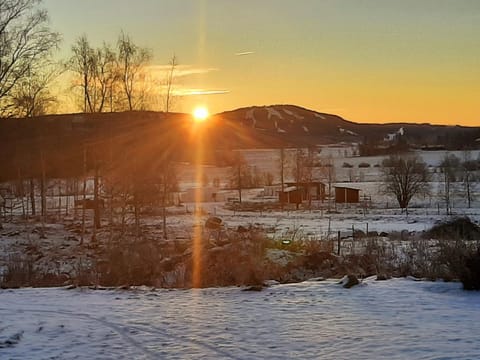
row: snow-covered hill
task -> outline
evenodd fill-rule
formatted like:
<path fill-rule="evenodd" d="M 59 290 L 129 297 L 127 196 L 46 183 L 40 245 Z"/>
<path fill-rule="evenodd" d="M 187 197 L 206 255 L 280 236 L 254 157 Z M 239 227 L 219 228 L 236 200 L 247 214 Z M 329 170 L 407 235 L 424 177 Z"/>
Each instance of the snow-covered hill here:
<path fill-rule="evenodd" d="M 257 130 L 262 131 L 298 137 L 311 136 L 326 138 L 330 137 L 347 140 L 352 140 L 359 139 L 357 133 L 350 129 L 354 123 L 348 121 L 336 115 L 321 113 L 292 105 L 273 105 L 269 106 L 256 106 L 239 109 L 219 114 L 223 119 L 239 122 L 244 126 L 253 128 Z"/>
<path fill-rule="evenodd" d="M 337 115 L 319 112 L 292 105 L 268 105 L 242 108 L 217 114 L 219 118 L 241 124 L 245 127 L 249 127 L 261 133 L 266 133 L 289 139 L 291 142 L 308 144 L 312 142 L 316 144 L 342 142 L 361 142 L 390 145 L 394 141 L 400 141 L 419 147 L 426 146 L 432 146 L 436 148 L 459 149 L 466 147 L 476 149 L 479 145 L 480 127 L 447 126 L 433 125 L 426 123 L 419 124 L 409 123 L 357 123 L 346 120 Z"/>

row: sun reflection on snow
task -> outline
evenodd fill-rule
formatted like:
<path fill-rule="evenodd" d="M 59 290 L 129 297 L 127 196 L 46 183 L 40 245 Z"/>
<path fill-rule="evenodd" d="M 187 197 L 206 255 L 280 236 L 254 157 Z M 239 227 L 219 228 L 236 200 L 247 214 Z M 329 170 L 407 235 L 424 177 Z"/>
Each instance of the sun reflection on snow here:
<path fill-rule="evenodd" d="M 193 236 L 193 262 L 192 285 L 194 288 L 198 288 L 202 286 L 201 272 L 202 244 L 202 227 L 198 226 L 195 226 Z M 192 128 L 195 145 L 195 156 L 194 160 L 195 170 L 195 183 L 200 185 L 204 176 L 202 165 L 204 154 L 203 129 L 204 129 L 201 123 L 196 123 Z M 194 195 L 195 200 L 194 223 L 197 224 L 201 221 L 201 214 L 197 209 L 197 204 L 201 203 L 202 195 L 201 188 L 197 186 Z"/>

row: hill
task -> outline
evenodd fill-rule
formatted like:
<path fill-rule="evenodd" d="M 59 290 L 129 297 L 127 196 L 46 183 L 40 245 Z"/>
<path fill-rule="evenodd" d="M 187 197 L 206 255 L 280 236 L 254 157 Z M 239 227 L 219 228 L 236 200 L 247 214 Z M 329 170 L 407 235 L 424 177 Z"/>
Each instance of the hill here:
<path fill-rule="evenodd" d="M 333 143 L 358 143 L 373 150 L 377 145 L 388 146 L 398 141 L 415 146 L 442 147 L 450 149 L 474 148 L 479 146 L 480 127 L 441 126 L 426 124 L 361 124 L 348 121 L 336 115 L 316 112 L 293 105 L 275 105 L 243 108 L 214 115 L 205 123 L 195 123 L 189 114 L 140 111 L 117 113 L 49 115 L 36 118 L 0 120 L 0 160 L 3 164 L 0 181 L 18 178 L 38 177 L 43 170 L 49 177 L 79 176 L 85 167 L 91 170 L 100 163 L 108 163 L 117 167 L 131 162 L 155 164 L 165 159 L 176 161 L 194 161 L 200 154 L 204 163 L 227 164 L 231 162 L 231 150 L 242 148 L 301 147 Z"/>
<path fill-rule="evenodd" d="M 346 120 L 336 115 L 318 112 L 292 105 L 274 105 L 270 106 L 257 106 L 237 109 L 218 114 L 223 118 L 254 129 L 258 132 L 272 134 L 279 138 L 289 139 L 292 143 L 335 143 L 342 142 L 375 143 L 391 141 L 402 136 L 407 143 L 416 146 L 437 147 L 441 146 L 447 149 L 474 148 L 479 146 L 478 140 L 480 136 L 480 127 L 450 126 L 426 124 L 398 123 L 377 124 L 369 123 L 357 123 Z"/>

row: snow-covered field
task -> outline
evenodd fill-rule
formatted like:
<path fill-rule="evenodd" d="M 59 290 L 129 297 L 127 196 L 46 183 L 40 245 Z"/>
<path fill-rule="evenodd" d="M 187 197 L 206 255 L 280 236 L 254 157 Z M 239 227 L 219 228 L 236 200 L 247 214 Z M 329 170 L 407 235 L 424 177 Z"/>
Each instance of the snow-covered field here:
<path fill-rule="evenodd" d="M 352 156 L 352 146 L 339 147 L 331 146 L 326 146 L 320 148 L 317 158 L 321 163 L 327 161 L 333 164 L 335 171 L 335 182 L 341 182 L 378 181 L 381 171 L 380 167 L 384 159 L 388 158 L 388 156 Z M 249 165 L 262 171 L 270 172 L 274 177 L 275 181 L 279 181 L 280 163 L 280 150 L 276 149 L 254 149 L 250 150 L 239 150 Z M 414 151 L 410 154 L 418 155 L 429 167 L 433 168 L 438 167 L 446 155 L 454 155 L 462 161 L 466 158 L 473 160 L 480 158 L 480 150 L 473 150 L 469 152 L 457 151 L 442 151 Z M 293 180 L 293 168 L 295 161 L 296 149 L 285 149 L 285 174 L 286 180 Z M 368 167 L 358 166 L 361 164 L 368 165 Z M 345 167 L 345 163 L 352 167 Z M 325 179 L 319 179 L 318 180 L 325 181 Z"/>
<path fill-rule="evenodd" d="M 429 195 L 416 196 L 412 199 L 408 217 L 401 213 L 396 200 L 393 196 L 382 193 L 381 169 L 380 165 L 387 156 L 352 156 L 353 150 L 352 146 L 324 146 L 318 154 L 318 161 L 331 160 L 335 168 L 334 184 L 359 189 L 362 203 L 358 204 L 335 204 L 331 200 L 331 208 L 337 211 L 327 214 L 328 201 L 313 204 L 312 210 L 305 210 L 286 212 L 273 211 L 260 213 L 226 211 L 220 203 L 185 204 L 190 209 L 197 205 L 211 215 L 220 216 L 228 226 L 256 224 L 275 229 L 276 234 L 299 228 L 311 237 L 319 238 L 339 231 L 348 233 L 355 229 L 381 232 L 402 231 L 423 231 L 429 229 L 437 222 L 447 219 L 444 201 L 442 175 L 437 168 L 446 155 L 454 155 L 463 161 L 467 157 L 471 159 L 480 159 L 480 150 L 474 150 L 469 152 L 455 151 L 414 151 L 429 167 L 433 177 L 431 182 Z M 469 216 L 473 222 L 480 222 L 480 185 L 476 182 L 472 183 L 471 188 L 473 201 L 469 209 L 463 182 L 458 181 L 451 184 L 450 204 L 453 216 Z M 252 149 L 240 151 L 249 165 L 263 172 L 270 172 L 274 177 L 274 181 L 279 182 L 280 154 L 279 149 Z M 231 174 L 231 168 L 202 167 L 210 180 L 217 177 L 222 185 L 226 185 Z M 191 164 L 182 166 L 180 173 L 182 184 L 181 188 L 195 187 L 195 167 Z M 294 160 L 296 149 L 285 149 L 285 176 L 287 180 L 292 180 Z M 248 201 L 264 201 L 269 199 L 262 196 L 263 189 L 244 189 L 242 193 L 243 198 Z M 231 190 L 226 197 L 238 197 L 236 190 Z M 317 175 L 315 179 L 326 182 L 325 176 Z M 171 221 L 172 226 L 177 222 L 182 222 L 181 217 Z M 360 164 L 368 164 L 368 167 L 361 167 Z M 345 162 L 352 167 L 344 167 Z"/>
<path fill-rule="evenodd" d="M 400 279 L 378 282 L 368 279 L 361 286 L 346 290 L 332 281 L 277 285 L 260 292 L 243 292 L 238 288 L 179 290 L 158 290 L 140 289 L 131 291 L 49 288 L 0 290 L 0 359 L 217 359 L 319 359 L 480 359 L 480 292 L 463 292 L 459 283 L 422 282 Z M 315 239 L 322 239 L 339 231 L 348 236 L 354 230 L 385 232 L 426 230 L 446 217 L 441 195 L 441 183 L 432 183 L 432 195 L 414 199 L 408 216 L 400 212 L 392 198 L 381 194 L 379 176 L 381 157 L 348 157 L 349 149 L 332 149 L 336 173 L 336 181 L 361 190 L 361 194 L 371 196 L 371 205 L 338 205 L 335 212 L 327 213 L 327 203 L 318 203 L 310 209 L 252 211 L 236 212 L 224 206 L 224 202 L 187 203 L 175 208 L 167 219 L 168 233 L 174 238 L 187 238 L 194 226 L 202 226 L 208 217 L 214 215 L 220 217 L 226 227 L 261 226 L 273 237 L 279 238 L 288 233 Z M 47 239 L 39 240 L 34 226 L 5 222 L 0 237 L 0 255 L 9 253 L 31 242 L 48 243 L 46 254 L 68 254 L 77 243 L 61 225 L 48 224 L 45 229 Z M 480 222 L 480 189 L 476 185 L 472 207 L 468 209 L 459 183 L 452 197 L 454 215 L 468 215 L 476 223 Z M 269 150 L 243 151 L 249 164 L 278 175 L 279 151 Z M 195 188 L 195 168 L 191 165 L 181 165 L 181 190 Z M 209 182 L 216 178 L 225 186 L 231 169 L 204 166 Z M 441 152 L 424 152 L 420 154 L 429 165 L 437 166 L 445 154 Z M 244 199 L 251 202 L 268 200 L 262 195 L 263 189 L 244 190 Z M 158 217 L 142 219 L 144 225 L 155 229 L 162 219 Z M 369 168 L 358 168 L 361 163 L 371 164 Z M 348 162 L 353 168 L 343 168 L 343 162 Z M 478 158 L 480 153 L 474 152 L 472 158 Z"/>
<path fill-rule="evenodd" d="M 332 281 L 277 285 L 260 292 L 245 292 L 237 288 L 218 288 L 187 290 L 97 290 L 50 288 L 0 290 L 0 359 L 268 359 L 480 359 L 480 292 L 463 292 L 459 283 L 417 282 L 405 278 L 379 282 L 368 279 L 361 285 L 347 290 Z"/>

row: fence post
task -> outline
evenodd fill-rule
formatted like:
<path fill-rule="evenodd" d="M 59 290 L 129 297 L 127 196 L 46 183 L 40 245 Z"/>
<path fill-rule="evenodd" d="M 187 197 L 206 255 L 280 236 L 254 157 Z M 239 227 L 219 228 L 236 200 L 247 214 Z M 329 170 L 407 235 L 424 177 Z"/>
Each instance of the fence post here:
<path fill-rule="evenodd" d="M 338 231 L 337 236 L 337 255 L 340 255 L 341 245 L 341 240 L 340 231 Z"/>

